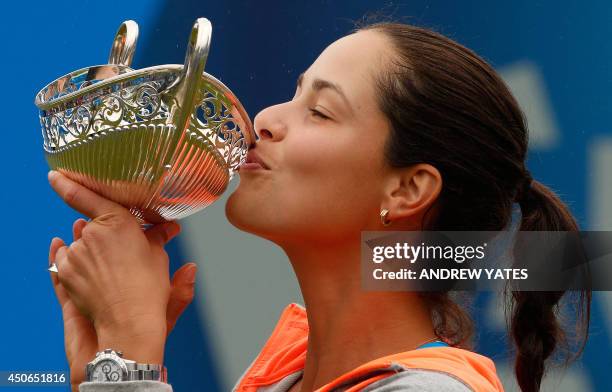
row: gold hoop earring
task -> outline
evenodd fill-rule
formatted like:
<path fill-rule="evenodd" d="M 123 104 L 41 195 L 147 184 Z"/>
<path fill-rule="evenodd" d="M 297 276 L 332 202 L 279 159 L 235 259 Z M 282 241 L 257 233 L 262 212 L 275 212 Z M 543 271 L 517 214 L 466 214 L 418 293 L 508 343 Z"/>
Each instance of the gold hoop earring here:
<path fill-rule="evenodd" d="M 391 225 L 392 222 L 388 220 L 387 219 L 387 218 L 389 211 L 388 209 L 382 209 L 380 213 L 381 221 L 383 225 L 383 226 L 387 227 L 387 226 Z"/>

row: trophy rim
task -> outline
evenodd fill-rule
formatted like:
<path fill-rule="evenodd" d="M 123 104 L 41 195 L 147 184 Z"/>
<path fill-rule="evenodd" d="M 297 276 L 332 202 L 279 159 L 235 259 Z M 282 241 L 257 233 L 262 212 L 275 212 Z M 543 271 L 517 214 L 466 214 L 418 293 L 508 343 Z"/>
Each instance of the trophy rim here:
<path fill-rule="evenodd" d="M 112 64 L 103 64 L 83 68 L 73 71 L 58 78 L 49 83 L 36 94 L 35 103 L 39 110 L 43 111 L 47 111 L 72 102 L 77 102 L 79 98 L 101 89 L 120 83 L 165 72 L 175 74 L 180 78 L 184 66 L 179 64 L 173 64 L 159 65 L 138 69 L 133 69 L 127 66 Z M 43 94 L 49 87 L 65 78 L 97 68 L 105 68 L 103 67 L 126 69 L 131 70 L 100 81 L 46 102 L 42 101 Z M 234 107 L 238 112 L 246 128 L 245 136 L 249 145 L 256 141 L 256 136 L 254 132 L 252 121 L 243 105 L 231 89 L 222 82 L 207 72 L 203 72 L 201 77 L 210 82 L 222 92 L 230 100 Z"/>
<path fill-rule="evenodd" d="M 47 110 L 67 101 L 71 100 L 82 92 L 86 93 L 95 89 L 103 83 L 119 76 L 123 76 L 133 72 L 135 70 L 128 66 L 116 64 L 99 64 L 96 65 L 85 67 L 75 70 L 55 79 L 44 86 L 35 96 L 35 105 L 41 110 Z M 127 72 L 119 73 L 112 77 L 105 79 L 62 96 L 51 100 L 45 101 L 42 99 L 45 91 L 55 84 L 57 84 L 64 79 L 71 78 L 79 74 L 96 69 L 104 69 L 109 68 L 127 69 Z"/>

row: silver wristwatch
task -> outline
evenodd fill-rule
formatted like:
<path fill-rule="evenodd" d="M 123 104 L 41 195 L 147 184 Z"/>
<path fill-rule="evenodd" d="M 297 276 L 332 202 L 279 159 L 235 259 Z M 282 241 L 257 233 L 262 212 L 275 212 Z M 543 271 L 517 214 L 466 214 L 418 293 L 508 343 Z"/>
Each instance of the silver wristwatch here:
<path fill-rule="evenodd" d="M 86 365 L 86 380 L 90 382 L 112 382 L 142 380 L 150 380 L 163 382 L 167 383 L 167 370 L 163 365 L 155 364 L 141 364 L 131 360 L 124 359 L 122 351 L 115 351 L 111 349 L 106 349 L 96 353 L 96 357 Z"/>

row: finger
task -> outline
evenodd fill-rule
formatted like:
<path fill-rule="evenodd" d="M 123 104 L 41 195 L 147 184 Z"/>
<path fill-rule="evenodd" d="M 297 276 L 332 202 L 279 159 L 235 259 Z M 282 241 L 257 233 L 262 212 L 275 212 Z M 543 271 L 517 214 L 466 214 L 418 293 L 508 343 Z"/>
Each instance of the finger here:
<path fill-rule="evenodd" d="M 162 247 L 167 243 L 173 238 L 179 234 L 181 230 L 181 226 L 175 221 L 171 221 L 155 225 L 145 231 L 145 234 L 150 244 Z"/>
<path fill-rule="evenodd" d="M 172 286 L 167 308 L 167 333 L 171 332 L 180 316 L 192 301 L 194 296 L 194 291 L 195 279 L 197 271 L 197 267 L 195 263 L 184 264 L 180 269 L 176 271 L 172 279 Z"/>
<path fill-rule="evenodd" d="M 62 239 L 58 237 L 54 237 L 52 240 L 50 245 L 48 258 L 49 268 L 48 270 L 51 272 L 56 272 L 58 271 L 53 269 L 55 269 L 55 263 L 57 250 L 62 246 L 64 246 L 64 243 Z"/>
<path fill-rule="evenodd" d="M 77 241 L 81 238 L 82 234 L 82 231 L 84 228 L 88 223 L 85 219 L 79 218 L 73 224 L 73 242 Z"/>
<path fill-rule="evenodd" d="M 51 242 L 49 250 L 48 261 L 50 266 L 55 263 L 57 250 L 61 247 L 65 245 L 62 239 L 57 237 L 54 237 Z"/>
<path fill-rule="evenodd" d="M 67 258 L 68 248 L 68 246 L 64 244 L 56 250 L 55 263 L 57 266 L 58 271 L 57 275 L 59 280 L 59 272 L 64 264 Z"/>
<path fill-rule="evenodd" d="M 57 298 L 62 307 L 68 298 L 68 295 L 66 291 L 59 281 L 58 274 L 56 273 L 50 273 L 53 287 Z M 56 260 L 56 256 L 59 249 L 65 246 L 64 241 L 60 238 L 56 237 L 52 239 L 49 252 L 49 262 L 53 264 Z"/>
<path fill-rule="evenodd" d="M 123 213 L 125 209 L 124 207 L 99 195 L 85 187 L 71 180 L 57 171 L 50 171 L 48 175 L 49 183 L 56 193 L 70 206 L 81 213 L 93 219 L 102 215 L 120 211 Z"/>

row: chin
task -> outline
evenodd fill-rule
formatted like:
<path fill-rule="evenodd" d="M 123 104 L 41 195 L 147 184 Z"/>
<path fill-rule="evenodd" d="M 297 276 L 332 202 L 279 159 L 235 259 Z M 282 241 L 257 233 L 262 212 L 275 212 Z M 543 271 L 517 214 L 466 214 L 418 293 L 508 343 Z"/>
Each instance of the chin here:
<path fill-rule="evenodd" d="M 283 231 L 273 224 L 278 224 L 276 211 L 271 211 L 257 201 L 250 198 L 247 202 L 235 192 L 227 199 L 225 206 L 225 215 L 229 222 L 235 227 L 240 230 L 274 242 L 274 239 L 278 239 L 278 233 Z"/>
<path fill-rule="evenodd" d="M 258 226 L 258 220 L 260 223 L 262 219 L 258 219 L 257 214 L 261 211 L 253 200 L 249 200 L 241 197 L 239 191 L 236 191 L 230 195 L 225 205 L 225 213 L 226 217 L 231 224 L 240 230 L 258 235 L 261 228 L 257 227 L 261 225 L 261 222 Z"/>
<path fill-rule="evenodd" d="M 225 205 L 225 213 L 226 217 L 230 223 L 240 229 L 242 229 L 242 223 L 240 218 L 244 218 L 244 211 L 244 205 L 241 206 L 240 197 L 236 195 L 236 191 L 229 196 Z"/>

